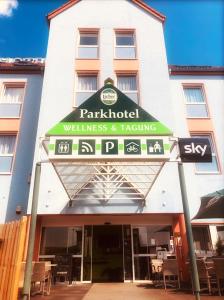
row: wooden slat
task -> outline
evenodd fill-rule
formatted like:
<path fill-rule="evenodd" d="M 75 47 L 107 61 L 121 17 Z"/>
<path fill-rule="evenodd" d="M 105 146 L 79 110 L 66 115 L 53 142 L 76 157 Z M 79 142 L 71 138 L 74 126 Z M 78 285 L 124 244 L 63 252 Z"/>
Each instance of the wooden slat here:
<path fill-rule="evenodd" d="M 0 245 L 0 299 L 9 300 L 16 300 L 18 297 L 18 291 L 19 279 L 20 275 L 21 263 L 25 254 L 24 249 L 26 248 L 27 230 L 29 226 L 28 217 L 23 217 L 20 221 L 16 221 L 0 225 L 0 230 L 3 241 Z"/>
<path fill-rule="evenodd" d="M 23 258 L 24 247 L 26 238 L 27 224 L 27 219 L 28 218 L 24 217 L 21 219 L 18 237 L 18 242 L 17 244 L 19 245 L 18 250 L 15 257 L 15 261 L 16 261 L 13 275 L 12 282 L 14 282 L 14 284 L 11 290 L 11 293 L 9 299 L 14 299 L 16 300 L 18 295 L 19 280 L 20 276 L 21 266 Z"/>

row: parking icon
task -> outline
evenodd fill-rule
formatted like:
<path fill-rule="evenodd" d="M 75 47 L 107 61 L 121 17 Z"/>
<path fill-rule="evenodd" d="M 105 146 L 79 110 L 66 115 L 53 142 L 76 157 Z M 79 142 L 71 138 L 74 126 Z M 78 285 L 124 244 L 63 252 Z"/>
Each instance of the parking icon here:
<path fill-rule="evenodd" d="M 113 139 L 107 140 L 102 140 L 102 154 L 105 155 L 114 155 L 118 154 L 118 140 Z"/>

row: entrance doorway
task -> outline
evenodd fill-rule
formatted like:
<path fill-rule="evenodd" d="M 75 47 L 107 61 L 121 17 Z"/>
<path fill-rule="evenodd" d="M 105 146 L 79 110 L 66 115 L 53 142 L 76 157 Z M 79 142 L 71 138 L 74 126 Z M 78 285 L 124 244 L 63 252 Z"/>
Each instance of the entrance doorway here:
<path fill-rule="evenodd" d="M 100 225 L 98 226 L 93 226 L 93 233 L 92 256 L 92 282 L 124 282 L 123 261 L 123 250 L 122 229 L 122 225 Z"/>

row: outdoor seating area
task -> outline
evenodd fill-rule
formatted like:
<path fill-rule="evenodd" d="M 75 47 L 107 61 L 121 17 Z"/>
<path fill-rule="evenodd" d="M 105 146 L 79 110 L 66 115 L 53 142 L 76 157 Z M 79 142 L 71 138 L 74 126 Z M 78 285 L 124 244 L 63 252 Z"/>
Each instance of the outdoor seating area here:
<path fill-rule="evenodd" d="M 211 295 L 217 292 L 221 297 L 224 290 L 224 258 L 212 257 L 205 257 L 203 258 L 197 258 L 196 260 L 198 272 L 199 280 L 201 291 L 207 291 L 209 295 Z M 187 263 L 189 271 L 190 278 L 192 278 L 191 275 L 192 270 L 191 269 L 190 262 L 188 261 Z M 192 284 L 192 291 L 193 289 L 193 282 Z"/>

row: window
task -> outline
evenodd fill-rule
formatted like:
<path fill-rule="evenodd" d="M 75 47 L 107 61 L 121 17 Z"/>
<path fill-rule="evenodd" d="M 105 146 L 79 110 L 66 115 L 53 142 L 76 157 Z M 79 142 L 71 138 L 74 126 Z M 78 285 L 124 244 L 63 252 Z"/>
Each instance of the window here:
<path fill-rule="evenodd" d="M 4 135 L 6 136 L 0 136 L 0 172 L 3 173 L 8 173 L 11 171 L 13 159 L 14 150 L 15 146 L 16 136 Z"/>
<path fill-rule="evenodd" d="M 196 168 L 196 172 L 201 173 L 215 173 L 219 171 L 217 157 L 215 148 L 212 137 L 212 136 L 208 134 L 206 135 L 192 135 L 192 137 L 197 138 L 205 138 L 209 139 L 210 145 L 211 145 L 212 155 L 212 162 L 210 163 L 195 163 Z"/>
<path fill-rule="evenodd" d="M 118 89 L 119 89 L 124 93 L 136 103 L 138 103 L 138 97 L 137 80 L 136 75 L 118 75 L 117 78 L 117 85 Z"/>
<path fill-rule="evenodd" d="M 78 75 L 77 80 L 76 102 L 76 106 L 78 106 L 80 105 L 97 91 L 97 75 Z"/>
<path fill-rule="evenodd" d="M 204 95 L 202 88 L 203 87 L 184 87 L 184 92 L 186 101 L 187 117 L 194 118 L 206 118 L 208 117 L 208 113 Z"/>
<path fill-rule="evenodd" d="M 21 112 L 21 108 L 23 100 L 24 94 L 24 84 L 5 84 L 4 87 L 3 93 L 0 99 L 0 116 L 1 118 L 14 117 L 19 117 Z"/>
<path fill-rule="evenodd" d="M 78 56 L 78 58 L 85 59 L 97 59 L 99 55 L 98 38 L 98 32 L 80 32 L 79 37 Z"/>
<path fill-rule="evenodd" d="M 116 43 L 115 50 L 115 58 L 120 59 L 134 59 L 136 58 L 136 54 L 135 37 L 133 30 L 132 32 L 115 32 L 116 37 L 115 38 L 116 40 L 115 45 Z"/>

